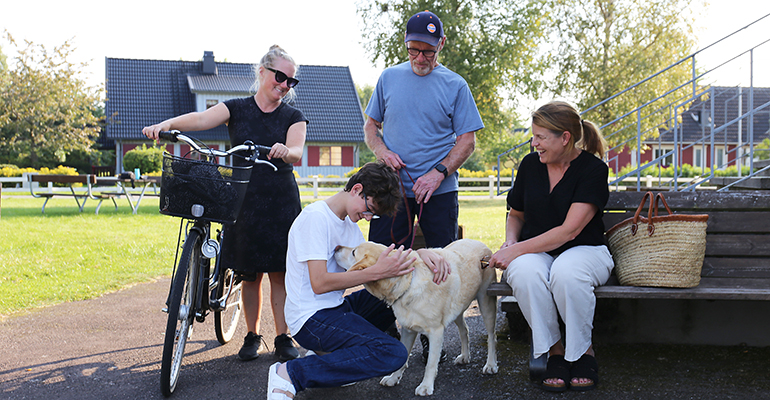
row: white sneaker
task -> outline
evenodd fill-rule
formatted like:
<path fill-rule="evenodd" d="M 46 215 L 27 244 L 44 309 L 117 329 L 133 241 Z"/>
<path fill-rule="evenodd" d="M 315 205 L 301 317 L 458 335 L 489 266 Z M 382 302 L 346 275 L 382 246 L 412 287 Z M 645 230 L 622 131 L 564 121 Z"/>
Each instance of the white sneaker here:
<path fill-rule="evenodd" d="M 279 376 L 277 370 L 282 363 L 278 362 L 270 366 L 267 391 L 267 400 L 291 400 L 296 393 L 296 390 L 291 382 Z M 291 393 L 291 397 L 282 392 L 274 392 L 276 389 Z"/>

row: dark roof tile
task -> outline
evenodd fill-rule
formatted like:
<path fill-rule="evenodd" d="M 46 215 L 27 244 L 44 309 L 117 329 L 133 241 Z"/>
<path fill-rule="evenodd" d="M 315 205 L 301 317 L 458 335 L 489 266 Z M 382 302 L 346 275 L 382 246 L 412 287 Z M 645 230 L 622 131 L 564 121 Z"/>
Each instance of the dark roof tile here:
<path fill-rule="evenodd" d="M 253 65 L 245 64 L 216 62 L 218 75 L 202 75 L 200 62 L 106 58 L 106 86 L 107 96 L 105 112 L 108 119 L 106 138 L 116 140 L 142 140 L 141 128 L 196 109 L 196 92 L 232 93 L 234 98 L 248 95 L 254 78 Z M 310 122 L 307 133 L 307 142 L 362 142 L 364 121 L 359 99 L 348 67 L 302 65 L 296 76 L 302 82 L 295 88 L 296 96 L 291 104 L 303 111 Z M 223 125 L 217 128 L 193 134 L 201 140 L 228 140 L 227 128 Z"/>

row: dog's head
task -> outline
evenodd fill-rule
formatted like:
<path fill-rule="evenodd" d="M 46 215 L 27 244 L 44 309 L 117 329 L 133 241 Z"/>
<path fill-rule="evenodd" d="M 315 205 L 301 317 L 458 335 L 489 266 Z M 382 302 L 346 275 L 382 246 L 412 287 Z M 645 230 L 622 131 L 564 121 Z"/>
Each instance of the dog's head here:
<path fill-rule="evenodd" d="M 374 265 L 378 260 L 381 254 L 388 248 L 384 245 L 372 242 L 365 242 L 355 247 L 336 246 L 335 251 L 335 258 L 338 265 L 348 271 L 362 270 Z M 373 295 L 391 305 L 409 288 L 411 280 L 410 278 L 411 274 L 407 274 L 401 276 L 382 279 L 370 282 L 364 284 L 365 288 Z M 417 256 L 416 262 L 422 262 Z"/>
<path fill-rule="evenodd" d="M 373 265 L 376 263 L 380 255 L 386 248 L 386 246 L 372 242 L 365 242 L 355 247 L 336 246 L 335 251 L 335 258 L 338 265 L 346 270 L 352 271 L 357 270 L 364 269 Z"/>

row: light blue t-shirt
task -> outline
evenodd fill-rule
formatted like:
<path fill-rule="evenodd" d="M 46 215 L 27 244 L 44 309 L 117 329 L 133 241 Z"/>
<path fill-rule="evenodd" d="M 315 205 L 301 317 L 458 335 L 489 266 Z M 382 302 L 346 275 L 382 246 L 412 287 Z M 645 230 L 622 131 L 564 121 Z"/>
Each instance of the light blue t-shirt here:
<path fill-rule="evenodd" d="M 457 136 L 482 129 L 484 126 L 468 85 L 461 76 L 441 65 L 434 68 L 431 73 L 425 76 L 414 74 L 409 61 L 383 70 L 365 112 L 371 118 L 382 123 L 384 142 L 389 149 L 397 154 L 406 165 L 406 171 L 402 168 L 400 172 L 408 197 L 414 197 L 410 175 L 415 180 L 428 172 L 438 163 L 445 158 L 456 142 Z M 458 190 L 458 174 L 454 173 L 446 178 L 434 193 L 436 195 Z"/>

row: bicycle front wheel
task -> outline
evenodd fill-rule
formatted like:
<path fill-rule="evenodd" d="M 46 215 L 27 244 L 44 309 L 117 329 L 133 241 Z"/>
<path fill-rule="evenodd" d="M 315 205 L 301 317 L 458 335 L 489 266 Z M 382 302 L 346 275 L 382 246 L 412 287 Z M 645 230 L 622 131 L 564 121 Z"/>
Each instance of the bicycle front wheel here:
<path fill-rule="evenodd" d="M 233 270 L 224 268 L 219 278 L 216 293 L 216 298 L 220 300 L 226 300 L 225 304 L 225 308 L 214 313 L 215 321 L 215 329 L 217 338 L 220 344 L 224 345 L 231 340 L 237 328 L 239 322 L 242 309 L 241 290 L 242 285 L 240 279 L 237 279 Z M 223 299 L 224 295 L 228 298 Z"/>
<path fill-rule="evenodd" d="M 195 315 L 196 294 L 198 285 L 201 255 L 201 244 L 202 238 L 198 230 L 193 229 L 188 234 L 182 253 L 172 287 L 171 299 L 168 305 L 168 320 L 165 335 L 161 368 L 161 390 L 164 396 L 170 396 L 175 389 L 179 376 L 186 343 L 192 334 L 192 327 Z"/>

